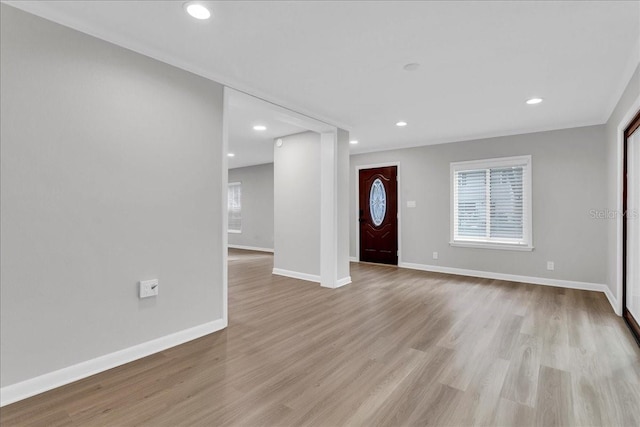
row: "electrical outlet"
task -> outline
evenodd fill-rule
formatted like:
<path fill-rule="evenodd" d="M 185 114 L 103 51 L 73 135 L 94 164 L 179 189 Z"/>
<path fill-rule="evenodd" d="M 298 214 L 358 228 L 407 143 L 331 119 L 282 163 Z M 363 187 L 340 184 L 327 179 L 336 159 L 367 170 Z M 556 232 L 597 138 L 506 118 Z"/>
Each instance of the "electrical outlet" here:
<path fill-rule="evenodd" d="M 555 269 L 554 262 L 552 261 L 547 261 L 547 270 L 553 271 Z"/>
<path fill-rule="evenodd" d="M 139 298 L 145 298 L 159 295 L 158 294 L 159 288 L 159 284 L 158 279 L 153 279 L 149 280 L 140 281 L 139 286 Z"/>
<path fill-rule="evenodd" d="M 438 252 L 433 252 L 432 256 L 434 260 L 437 260 L 439 256 Z"/>

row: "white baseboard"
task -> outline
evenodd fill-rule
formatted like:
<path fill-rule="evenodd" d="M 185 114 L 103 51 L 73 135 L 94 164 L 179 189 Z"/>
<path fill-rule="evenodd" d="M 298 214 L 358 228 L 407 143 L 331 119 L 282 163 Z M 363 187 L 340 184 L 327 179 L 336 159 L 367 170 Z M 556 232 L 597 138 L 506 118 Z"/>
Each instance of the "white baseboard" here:
<path fill-rule="evenodd" d="M 616 315 L 621 316 L 622 316 L 622 314 L 620 306 L 618 305 L 618 301 L 613 295 L 610 288 L 608 287 L 607 286 L 604 292 Z"/>
<path fill-rule="evenodd" d="M 356 257 L 349 257 L 349 261 L 352 262 L 358 262 L 358 258 Z"/>
<path fill-rule="evenodd" d="M 595 283 L 574 281 L 526 276 L 466 269 L 410 263 L 402 262 L 397 266 L 405 268 L 433 272 L 451 274 L 509 281 L 549 286 L 592 291 L 606 292 L 609 289 L 607 285 Z"/>
<path fill-rule="evenodd" d="M 297 279 L 320 283 L 320 275 L 315 275 L 304 273 L 293 271 L 277 268 L 273 268 L 272 273 L 273 274 Z"/>
<path fill-rule="evenodd" d="M 228 248 L 238 249 L 245 250 L 256 251 L 263 252 L 274 253 L 274 249 L 270 248 L 265 248 L 249 246 L 231 244 L 227 244 Z"/>
<path fill-rule="evenodd" d="M 227 327 L 227 319 L 220 319 L 184 330 L 105 355 L 45 374 L 37 377 L 0 388 L 0 406 L 4 406 L 96 374 L 150 355 L 218 331 Z"/>
<path fill-rule="evenodd" d="M 338 288 L 346 285 L 351 283 L 352 281 L 351 276 L 348 276 L 338 280 L 335 287 Z"/>
<path fill-rule="evenodd" d="M 321 286 L 332 289 L 336 289 L 351 283 L 352 281 L 350 276 L 348 276 L 337 280 L 334 286 L 327 286 L 323 284 L 321 284 Z"/>

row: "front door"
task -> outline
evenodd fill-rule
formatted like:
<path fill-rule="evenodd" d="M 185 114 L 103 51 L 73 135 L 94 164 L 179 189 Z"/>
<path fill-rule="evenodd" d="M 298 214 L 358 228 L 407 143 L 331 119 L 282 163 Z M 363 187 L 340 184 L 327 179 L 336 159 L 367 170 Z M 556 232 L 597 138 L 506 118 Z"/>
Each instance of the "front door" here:
<path fill-rule="evenodd" d="M 391 166 L 371 169 L 364 169 L 359 171 L 359 210 L 360 244 L 360 261 L 397 265 L 398 261 L 397 198 L 397 166 Z"/>

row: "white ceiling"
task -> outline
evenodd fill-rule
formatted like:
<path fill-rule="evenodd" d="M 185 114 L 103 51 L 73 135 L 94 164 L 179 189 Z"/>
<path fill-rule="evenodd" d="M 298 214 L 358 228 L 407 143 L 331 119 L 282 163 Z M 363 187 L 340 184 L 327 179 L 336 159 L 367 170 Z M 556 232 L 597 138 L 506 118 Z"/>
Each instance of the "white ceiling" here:
<path fill-rule="evenodd" d="M 20 1 L 12 5 L 218 81 L 350 130 L 352 138 L 361 141 L 351 152 L 360 152 L 605 123 L 640 58 L 640 1 L 469 2 L 315 1 L 282 2 L 234 1 L 207 2 L 215 16 L 207 22 L 197 21 L 184 14 L 181 1 L 56 1 L 38 2 Z M 248 140 L 247 128 L 255 118 L 250 114 L 237 119 L 237 134 Z M 523 102 L 534 95 L 546 99 L 541 105 L 528 106 Z M 402 66 L 414 62 L 422 64 L 416 72 L 406 72 Z M 393 125 L 401 119 L 410 123 L 403 129 Z"/>

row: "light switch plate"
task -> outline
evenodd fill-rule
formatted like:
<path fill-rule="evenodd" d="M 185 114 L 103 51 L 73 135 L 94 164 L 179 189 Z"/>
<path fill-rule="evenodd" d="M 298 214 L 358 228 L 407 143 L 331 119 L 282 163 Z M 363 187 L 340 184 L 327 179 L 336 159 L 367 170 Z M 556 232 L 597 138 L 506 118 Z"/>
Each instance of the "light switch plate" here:
<path fill-rule="evenodd" d="M 139 286 L 139 298 L 145 298 L 159 295 L 158 294 L 159 288 L 159 284 L 158 279 L 152 279 L 150 280 L 146 280 L 140 281 Z"/>
<path fill-rule="evenodd" d="M 407 207 L 410 208 L 415 208 L 416 206 L 416 201 L 407 201 Z"/>

